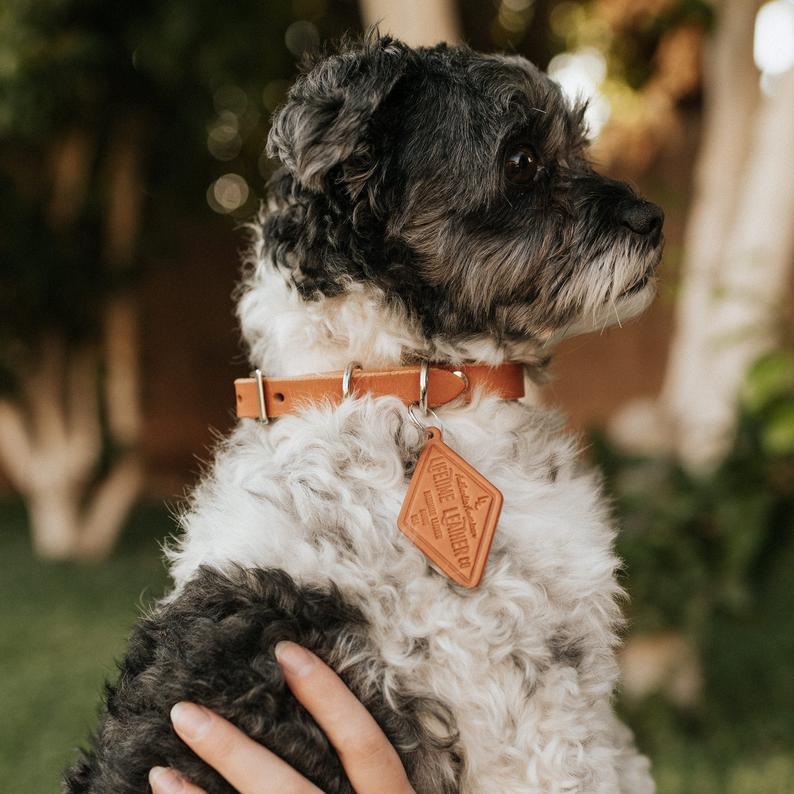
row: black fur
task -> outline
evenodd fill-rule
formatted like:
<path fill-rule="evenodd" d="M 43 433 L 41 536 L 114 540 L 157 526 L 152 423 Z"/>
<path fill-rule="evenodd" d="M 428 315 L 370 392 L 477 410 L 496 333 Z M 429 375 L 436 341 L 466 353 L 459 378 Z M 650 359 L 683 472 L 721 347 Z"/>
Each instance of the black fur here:
<path fill-rule="evenodd" d="M 332 665 L 367 646 L 367 624 L 358 610 L 346 604 L 334 588 L 299 587 L 285 572 L 276 570 L 235 570 L 230 577 L 205 567 L 174 601 L 163 605 L 134 628 L 117 682 L 106 687 L 106 708 L 91 748 L 67 774 L 63 790 L 72 794 L 140 794 L 149 790 L 146 774 L 154 765 L 171 766 L 211 794 L 229 794 L 235 790 L 188 749 L 170 728 L 169 710 L 179 700 L 194 701 L 219 713 L 286 760 L 328 794 L 353 792 L 329 741 L 288 690 L 272 653 L 276 643 L 286 639 L 302 643 Z M 365 704 L 399 752 L 417 792 L 452 792 L 457 788 L 444 770 L 457 769 L 461 764 L 455 748 L 455 730 L 449 712 L 439 703 L 405 693 L 393 709 L 364 680 L 364 671 L 355 664 L 342 675 L 348 685 Z M 447 736 L 442 739 L 422 728 L 423 717 L 445 727 Z"/>
<path fill-rule="evenodd" d="M 271 203 L 262 218 L 266 254 L 289 274 L 306 299 L 343 292 L 350 280 L 372 282 L 421 322 L 427 335 L 453 338 L 488 332 L 502 338 L 525 338 L 542 330 L 569 325 L 586 306 L 566 293 L 566 285 L 610 279 L 609 255 L 632 257 L 638 265 L 634 286 L 646 283 L 661 255 L 661 210 L 636 196 L 628 186 L 596 174 L 587 159 L 583 107 L 570 107 L 557 85 L 523 58 L 477 54 L 465 47 L 411 48 L 393 39 L 371 37 L 317 63 L 295 83 L 283 108 L 275 116 L 268 149 L 285 167 L 271 181 Z M 505 179 L 505 158 L 520 144 L 531 149 L 539 169 L 534 183 L 517 187 Z M 654 219 L 644 231 L 626 221 L 640 212 Z"/>

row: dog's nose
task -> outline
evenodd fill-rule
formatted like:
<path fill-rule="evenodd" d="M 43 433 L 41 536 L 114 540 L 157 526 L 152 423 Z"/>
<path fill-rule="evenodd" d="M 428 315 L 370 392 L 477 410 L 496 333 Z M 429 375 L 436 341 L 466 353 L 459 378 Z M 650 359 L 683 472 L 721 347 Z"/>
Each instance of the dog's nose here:
<path fill-rule="evenodd" d="M 633 201 L 622 206 L 619 211 L 618 215 L 620 223 L 638 234 L 645 235 L 659 235 L 664 219 L 664 211 L 658 206 L 648 201 Z"/>

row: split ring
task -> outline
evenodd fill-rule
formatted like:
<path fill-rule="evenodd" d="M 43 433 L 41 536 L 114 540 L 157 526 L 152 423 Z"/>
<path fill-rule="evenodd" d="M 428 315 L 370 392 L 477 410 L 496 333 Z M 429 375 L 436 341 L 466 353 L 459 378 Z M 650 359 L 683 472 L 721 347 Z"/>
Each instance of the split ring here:
<path fill-rule="evenodd" d="M 419 407 L 419 403 L 412 403 L 408 405 L 407 411 L 409 418 L 415 426 L 426 433 L 429 433 L 429 425 L 427 425 L 417 418 L 414 408 Z M 427 408 L 424 415 L 430 414 L 436 421 L 437 426 L 441 427 L 442 425 L 441 421 L 433 409 Z"/>

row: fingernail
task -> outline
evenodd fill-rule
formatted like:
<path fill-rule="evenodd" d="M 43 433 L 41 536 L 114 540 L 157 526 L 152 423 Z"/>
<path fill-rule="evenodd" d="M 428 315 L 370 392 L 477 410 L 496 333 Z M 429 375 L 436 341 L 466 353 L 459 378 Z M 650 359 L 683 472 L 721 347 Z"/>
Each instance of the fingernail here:
<path fill-rule="evenodd" d="M 315 657 L 309 652 L 301 646 L 293 642 L 287 641 L 281 641 L 275 647 L 275 655 L 280 665 L 293 675 L 299 677 L 307 674 L 315 662 Z"/>
<path fill-rule="evenodd" d="M 149 782 L 152 789 L 155 794 L 177 794 L 184 791 L 183 779 L 175 770 L 168 768 L 156 766 L 152 768 L 149 773 Z"/>
<path fill-rule="evenodd" d="M 208 732 L 211 722 L 211 717 L 207 711 L 201 707 L 195 704 L 187 702 L 179 702 L 171 709 L 171 719 L 174 725 L 186 738 L 196 740 L 201 738 Z"/>

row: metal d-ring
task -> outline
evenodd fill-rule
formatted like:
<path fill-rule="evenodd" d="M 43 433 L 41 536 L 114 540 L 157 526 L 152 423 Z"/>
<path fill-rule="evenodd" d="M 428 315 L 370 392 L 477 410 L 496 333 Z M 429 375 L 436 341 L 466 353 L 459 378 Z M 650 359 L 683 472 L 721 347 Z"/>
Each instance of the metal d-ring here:
<path fill-rule="evenodd" d="M 348 364 L 344 371 L 342 381 L 342 395 L 343 399 L 347 399 L 350 395 L 350 390 L 352 375 L 355 370 L 363 370 L 362 365 L 358 362 L 353 361 Z"/>
<path fill-rule="evenodd" d="M 259 415 L 257 419 L 261 424 L 269 424 L 269 418 L 267 414 L 264 387 L 264 376 L 262 370 L 256 368 L 254 374 L 257 389 L 258 409 Z"/>
<path fill-rule="evenodd" d="M 423 361 L 420 366 L 419 383 L 419 400 L 417 405 L 425 416 L 429 412 L 428 400 L 429 370 L 430 366 L 428 361 Z M 463 395 L 469 388 L 469 380 L 467 375 L 461 370 L 454 370 L 450 373 L 463 381 L 464 387 Z"/>
<path fill-rule="evenodd" d="M 420 366 L 419 381 L 419 396 L 418 407 L 426 417 L 429 410 L 428 403 L 429 362 L 423 360 Z"/>

